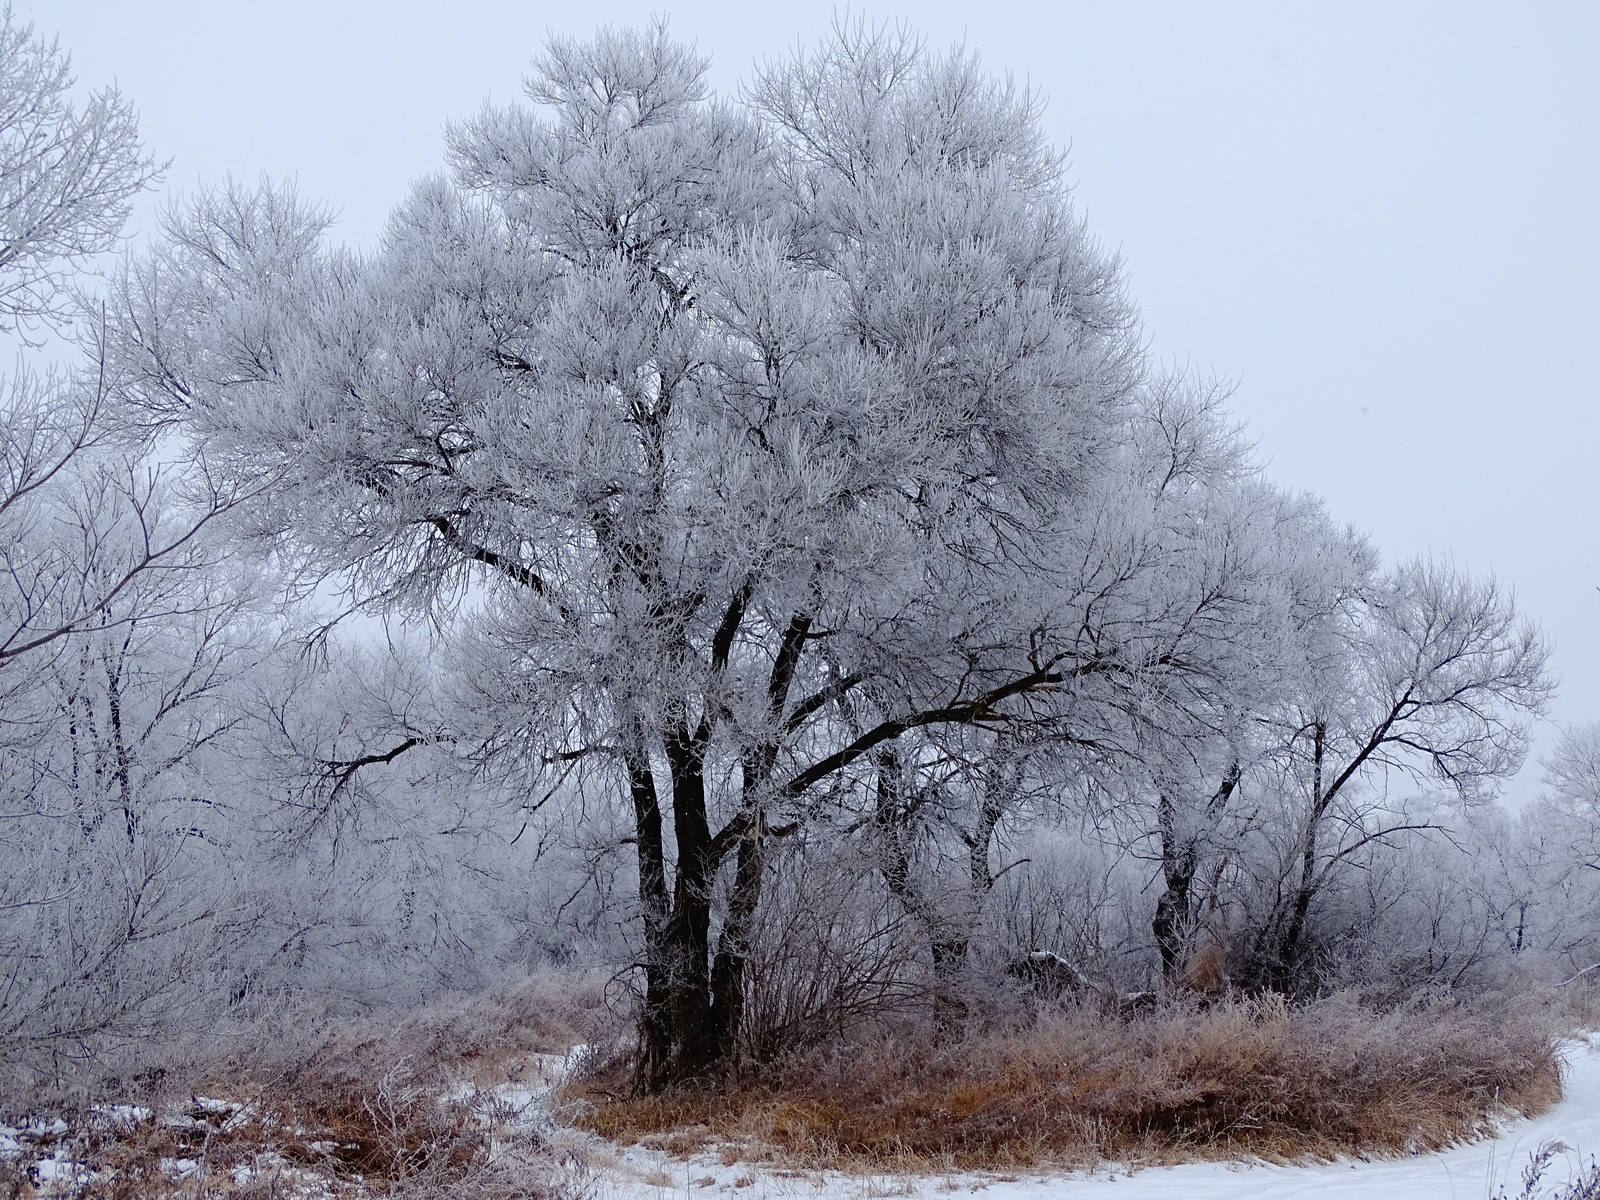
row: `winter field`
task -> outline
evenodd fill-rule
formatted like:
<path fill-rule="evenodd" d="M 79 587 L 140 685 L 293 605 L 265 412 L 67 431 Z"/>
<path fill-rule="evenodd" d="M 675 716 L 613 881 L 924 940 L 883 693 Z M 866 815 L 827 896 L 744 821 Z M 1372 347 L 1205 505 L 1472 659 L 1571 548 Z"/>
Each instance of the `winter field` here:
<path fill-rule="evenodd" d="M 1506 582 L 1428 555 L 1396 562 L 1293 481 L 1271 480 L 1217 379 L 1155 358 L 1115 256 L 1087 229 L 1031 91 L 902 27 L 850 18 L 718 97 L 703 56 L 662 23 L 547 40 L 517 102 L 450 125 L 443 173 L 418 180 L 377 245 L 356 251 L 330 239 L 330 212 L 286 183 L 222 183 L 173 201 L 147 243 L 122 243 L 129 206 L 163 174 L 118 91 L 75 92 L 64 50 L 0 8 L 0 325 L 21 363 L 0 387 L 0 1197 L 404 1197 L 408 1200 L 659 1200 L 710 1192 L 855 1200 L 979 1189 L 997 1196 L 1492 1195 L 1541 1152 L 1551 1181 L 1600 1145 L 1600 1057 L 1570 1035 L 1600 1024 L 1600 724 L 1568 727 L 1542 765 L 1542 794 L 1514 812 L 1499 804 L 1556 692 L 1550 644 Z"/>
<path fill-rule="evenodd" d="M 456 1090 L 485 1129 L 495 1170 L 473 1179 L 472 1196 L 553 1198 L 553 1200 L 689 1200 L 726 1194 L 743 1200 L 888 1200 L 982 1194 L 985 1200 L 1054 1200 L 1076 1196 L 1103 1200 L 1592 1200 L 1594 1192 L 1580 1189 L 1594 1148 L 1600 1146 L 1600 1037 L 1569 1038 L 1563 1045 L 1563 1100 L 1538 1117 L 1503 1122 L 1497 1134 L 1433 1152 L 1383 1158 L 1340 1158 L 1301 1166 L 1258 1161 L 1197 1163 L 1130 1169 L 1113 1164 L 1091 1172 L 1029 1171 L 914 1173 L 802 1169 L 767 1161 L 749 1162 L 734 1147 L 714 1147 L 691 1154 L 616 1145 L 552 1119 L 551 1100 L 574 1055 L 536 1055 L 523 1064 L 523 1079 L 482 1089 Z M 61 1137 L 66 1123 L 46 1118 L 0 1128 L 0 1182 L 11 1182 L 13 1196 L 299 1196 L 305 1200 L 379 1195 L 442 1197 L 456 1194 L 419 1172 L 410 1181 L 317 1169 L 315 1159 L 334 1143 L 311 1140 L 285 1153 L 258 1136 L 263 1127 L 249 1105 L 204 1097 L 153 1111 L 144 1105 L 97 1105 L 94 1121 L 132 1141 L 142 1125 L 208 1131 L 200 1149 L 143 1164 L 132 1175 L 109 1167 L 105 1154 L 84 1153 L 89 1141 Z M 224 1131 L 252 1128 L 259 1143 L 246 1155 L 206 1160 L 213 1133 L 220 1149 Z M 1537 1180 L 1529 1180 L 1530 1164 L 1542 1163 Z"/>

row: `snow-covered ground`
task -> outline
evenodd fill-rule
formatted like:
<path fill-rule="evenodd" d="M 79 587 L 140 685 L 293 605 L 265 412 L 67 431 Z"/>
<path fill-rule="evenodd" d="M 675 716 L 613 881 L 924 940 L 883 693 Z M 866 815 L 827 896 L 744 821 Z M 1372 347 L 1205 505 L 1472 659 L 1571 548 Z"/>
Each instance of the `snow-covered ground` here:
<path fill-rule="evenodd" d="M 1501 1193 L 1517 1198 L 1530 1157 L 1549 1144 L 1558 1144 L 1537 1194 L 1543 1198 L 1600 1154 L 1600 1033 L 1567 1044 L 1563 1102 L 1539 1118 L 1509 1122 L 1496 1138 L 1400 1160 L 1350 1160 L 1296 1167 L 1259 1163 L 1205 1163 L 1133 1171 L 1106 1169 L 1093 1173 L 965 1174 L 915 1177 L 787 1170 L 768 1165 L 724 1161 L 714 1151 L 683 1159 L 640 1147 L 617 1148 L 590 1135 L 551 1124 L 548 1103 L 552 1088 L 571 1067 L 572 1055 L 544 1055 L 528 1062 L 523 1080 L 484 1091 L 464 1090 L 501 1145 L 515 1131 L 535 1132 L 584 1164 L 573 1181 L 587 1200 L 715 1200 L 724 1192 L 729 1200 L 952 1200 L 981 1191 L 983 1200 L 1454 1200 L 1490 1200 Z M 0 1162 L 24 1158 L 44 1191 L 91 1180 L 70 1142 L 51 1144 L 68 1130 L 61 1120 L 42 1117 L 19 1126 L 0 1126 Z M 147 1121 L 225 1128 L 249 1113 L 238 1104 L 195 1098 L 182 1113 L 153 1113 L 147 1108 L 107 1105 L 95 1110 L 96 1128 L 136 1127 Z M 345 1193 L 326 1172 L 306 1170 L 265 1145 L 256 1160 L 231 1172 L 235 1185 L 268 1178 L 285 1186 L 278 1194 L 321 1197 Z M 200 1167 L 193 1159 L 162 1159 L 162 1173 L 182 1190 Z"/>
<path fill-rule="evenodd" d="M 624 1152 L 597 1180 L 596 1200 L 674 1200 L 730 1190 L 742 1200 L 771 1197 L 788 1200 L 886 1200 L 890 1197 L 924 1197 L 941 1200 L 980 1190 L 984 1200 L 1314 1200 L 1488 1200 L 1502 1187 L 1515 1198 L 1530 1157 L 1547 1141 L 1563 1144 L 1550 1164 L 1542 1191 L 1565 1181 L 1600 1150 L 1600 1036 L 1568 1044 L 1564 1101 L 1540 1118 L 1509 1123 L 1497 1138 L 1400 1160 L 1350 1160 L 1306 1166 L 1204 1163 L 1126 1172 L 1115 1170 L 1082 1175 L 904 1177 L 784 1172 L 737 1163 L 727 1166 L 711 1155 L 696 1156 L 686 1161 L 635 1149 Z"/>

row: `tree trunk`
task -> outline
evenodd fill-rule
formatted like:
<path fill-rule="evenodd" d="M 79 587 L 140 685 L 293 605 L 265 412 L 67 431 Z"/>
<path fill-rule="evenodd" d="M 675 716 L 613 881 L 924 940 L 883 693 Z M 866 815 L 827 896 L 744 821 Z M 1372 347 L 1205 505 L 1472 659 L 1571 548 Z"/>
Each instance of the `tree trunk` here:
<path fill-rule="evenodd" d="M 971 936 L 994 878 L 988 866 L 993 834 L 1015 785 L 1014 763 L 1002 777 L 991 771 L 973 831 L 962 835 L 968 847 L 968 890 L 959 911 L 944 918 L 916 888 L 911 878 L 908 827 L 920 804 L 905 797 L 899 757 L 893 750 L 880 754 L 878 800 L 875 821 L 881 841 L 880 864 L 888 889 L 909 913 L 928 927 L 934 986 L 933 995 L 935 1022 L 941 1030 L 952 1032 L 963 1028 L 970 1010 L 960 995 L 959 983 L 968 961 Z"/>
<path fill-rule="evenodd" d="M 935 938 L 931 943 L 934 978 L 933 1000 L 935 1027 L 942 1033 L 958 1035 L 964 1031 L 969 1013 L 969 1008 L 961 993 L 960 983 L 968 955 L 968 940 L 965 936 L 945 939 Z"/>
<path fill-rule="evenodd" d="M 733 1061 L 743 1020 L 749 943 L 761 897 L 765 869 L 763 800 L 779 753 L 775 739 L 754 746 L 743 762 L 743 803 L 734 823 L 714 837 L 710 828 L 704 761 L 717 717 L 714 708 L 705 713 L 692 731 L 682 706 L 667 730 L 663 748 L 671 780 L 676 859 L 670 903 L 667 892 L 661 813 L 647 754 L 641 750 L 637 764 L 632 764 L 647 955 L 639 1087 L 654 1092 L 715 1073 Z M 781 639 L 767 687 L 770 716 L 780 723 L 812 619 L 797 613 Z M 733 886 L 713 962 L 711 955 L 712 897 L 720 868 L 735 844 L 737 849 Z M 724 668 L 748 595 L 735 596 L 713 643 L 713 667 Z"/>
<path fill-rule="evenodd" d="M 1270 968 L 1270 979 L 1275 990 L 1286 993 L 1293 989 L 1299 970 L 1310 907 L 1317 889 L 1316 867 L 1320 824 L 1332 799 L 1332 794 L 1324 795 L 1324 766 L 1325 726 L 1319 721 L 1313 728 L 1313 768 L 1312 803 L 1300 845 L 1299 876 L 1290 906 L 1289 918 L 1278 941 Z"/>
<path fill-rule="evenodd" d="M 766 688 L 770 733 L 748 749 L 743 763 L 744 793 L 739 813 L 715 836 L 709 825 L 705 760 L 716 729 L 733 723 L 712 686 L 700 693 L 700 716 L 691 728 L 689 699 L 677 702 L 655 744 L 636 715 L 631 725 L 632 745 L 625 753 L 635 811 L 646 950 L 645 993 L 637 1087 L 654 1092 L 709 1075 L 727 1066 L 736 1050 L 744 1013 L 749 942 L 762 892 L 765 838 L 779 834 L 765 825 L 765 805 L 797 798 L 813 785 L 870 753 L 880 754 L 877 826 L 886 852 L 883 867 L 889 888 L 913 913 L 927 919 L 930 911 L 915 895 L 907 833 L 917 805 L 904 795 L 895 741 L 910 728 L 939 724 L 970 724 L 993 718 L 1001 702 L 1064 681 L 1054 660 L 969 699 L 877 724 L 842 748 L 791 774 L 779 788 L 772 781 L 782 743 L 806 718 L 850 689 L 856 676 L 835 679 L 790 710 L 788 695 L 811 630 L 812 617 L 796 612 L 780 637 Z M 952 930 L 947 923 L 927 922 L 936 975 L 948 981 L 966 960 L 971 919 Z M 733 596 L 711 640 L 712 680 L 724 677 L 750 592 L 748 586 Z M 725 857 L 738 851 L 729 908 L 713 963 L 710 934 L 714 885 Z M 655 769 L 663 758 L 670 776 L 676 858 L 670 897 Z M 666 632 L 685 661 L 693 654 L 678 627 Z M 986 844 L 999 813 L 986 808 L 982 825 Z M 641 561 L 637 546 L 619 549 L 621 560 Z M 643 571 L 638 578 L 650 588 L 659 582 L 658 573 Z M 658 603 L 656 617 L 664 621 L 675 605 Z M 986 849 L 981 866 L 984 891 L 989 883 Z"/>
<path fill-rule="evenodd" d="M 671 780 L 677 860 L 669 896 L 662 813 L 654 772 L 642 734 L 627 755 L 639 862 L 639 886 L 645 938 L 645 992 L 641 1022 L 641 1052 L 636 1085 L 643 1091 L 656 1091 L 704 1073 L 715 1060 L 708 961 L 711 887 L 715 871 L 706 809 L 701 746 L 680 727 L 667 739 L 665 750 Z"/>
<path fill-rule="evenodd" d="M 673 787 L 673 815 L 677 854 L 671 909 L 664 936 L 667 1011 L 670 1025 L 670 1044 L 652 1087 L 655 1091 L 705 1074 L 716 1065 L 709 959 L 712 890 L 718 862 L 713 858 L 703 770 L 703 747 L 681 722 L 667 736 L 665 750 Z"/>
<path fill-rule="evenodd" d="M 728 912 L 720 935 L 711 978 L 711 993 L 713 1021 L 713 1051 L 718 1062 L 734 1061 L 745 1009 L 746 970 L 755 915 L 760 902 L 765 862 L 762 830 L 758 820 L 755 832 L 741 840 Z"/>
<path fill-rule="evenodd" d="M 1162 964 L 1163 977 L 1170 986 L 1175 982 L 1181 968 L 1190 933 L 1190 893 L 1195 866 L 1192 839 L 1181 838 L 1175 826 L 1174 806 L 1168 795 L 1159 796 L 1157 821 L 1161 844 L 1162 868 L 1166 887 L 1158 900 L 1152 926 Z"/>
<path fill-rule="evenodd" d="M 1300 877 L 1291 902 L 1289 917 L 1278 943 L 1272 964 L 1272 982 L 1274 989 L 1287 994 L 1293 989 L 1298 975 L 1309 911 L 1316 890 L 1314 878 L 1317 844 L 1316 822 L 1309 822 L 1303 839 Z"/>
<path fill-rule="evenodd" d="M 878 755 L 878 786 L 874 824 L 878 839 L 879 866 L 887 888 L 907 913 L 928 930 L 933 972 L 933 1002 L 936 1024 L 943 1030 L 959 1029 L 964 1023 L 968 1012 L 954 985 L 965 963 L 969 944 L 965 928 L 953 935 L 944 930 L 936 912 L 911 879 L 910 828 L 918 803 L 905 795 L 902 763 L 896 750 L 886 749 Z"/>
<path fill-rule="evenodd" d="M 1164 980 L 1170 987 L 1177 981 L 1190 951 L 1194 932 L 1193 881 L 1199 864 L 1202 832 L 1181 828 L 1171 797 L 1163 793 L 1158 800 L 1157 822 L 1162 854 L 1162 866 L 1165 889 L 1158 900 L 1151 926 L 1161 959 Z M 1215 826 L 1241 776 L 1240 764 L 1234 762 L 1227 770 L 1219 787 L 1207 803 L 1203 815 L 1203 829 L 1208 831 Z"/>
<path fill-rule="evenodd" d="M 671 1054 L 672 1036 L 668 997 L 669 954 L 666 939 L 666 922 L 669 911 L 661 810 L 655 779 L 641 738 L 626 756 L 634 811 L 639 893 L 645 940 L 645 984 L 640 1033 L 641 1043 L 636 1086 L 647 1091 L 662 1077 Z"/>

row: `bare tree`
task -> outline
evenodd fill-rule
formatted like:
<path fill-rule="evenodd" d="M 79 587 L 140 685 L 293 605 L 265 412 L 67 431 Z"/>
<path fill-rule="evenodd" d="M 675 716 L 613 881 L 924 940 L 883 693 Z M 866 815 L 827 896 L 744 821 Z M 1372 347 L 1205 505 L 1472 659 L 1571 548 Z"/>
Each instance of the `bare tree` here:
<path fill-rule="evenodd" d="M 248 820 L 248 793 L 232 765 L 246 713 L 245 684 L 273 652 L 277 639 L 269 624 L 250 615 L 251 594 L 198 573 L 187 577 L 146 575 L 48 658 L 27 663 L 27 687 L 10 690 L 0 754 L 0 1040 L 12 1058 L 75 1057 L 108 1038 L 140 1036 L 207 994 L 209 973 L 244 916 L 238 875 L 227 863 L 231 840 Z"/>
<path fill-rule="evenodd" d="M 65 52 L 17 22 L 8 4 L 0 15 L 0 330 L 67 333 L 74 313 L 93 326 L 79 340 L 89 353 L 86 365 L 40 372 L 23 362 L 0 387 L 0 670 L 10 680 L 16 660 L 47 651 L 78 630 L 98 623 L 140 574 L 191 568 L 195 537 L 227 503 L 201 470 L 189 473 L 187 495 L 169 487 L 171 472 L 114 443 L 116 425 L 108 408 L 96 305 L 83 295 L 82 283 L 95 258 L 116 247 L 133 198 L 156 178 L 160 170 L 139 145 L 133 107 L 113 89 L 103 89 L 76 105 L 69 94 L 73 82 Z"/>
<path fill-rule="evenodd" d="M 1449 566 L 1423 560 L 1397 568 L 1354 597 L 1336 633 L 1340 652 L 1307 678 L 1308 688 L 1282 712 L 1285 754 L 1278 786 L 1291 801 L 1293 851 L 1275 910 L 1259 934 L 1255 957 L 1267 980 L 1283 989 L 1295 984 L 1313 902 L 1335 872 L 1365 848 L 1417 826 L 1403 808 L 1382 802 L 1388 780 L 1438 780 L 1468 802 L 1481 797 L 1520 766 L 1527 747 L 1525 720 L 1542 712 L 1552 688 L 1546 672 L 1548 648 L 1536 628 L 1518 617 L 1511 599 L 1495 581 L 1474 581 Z"/>

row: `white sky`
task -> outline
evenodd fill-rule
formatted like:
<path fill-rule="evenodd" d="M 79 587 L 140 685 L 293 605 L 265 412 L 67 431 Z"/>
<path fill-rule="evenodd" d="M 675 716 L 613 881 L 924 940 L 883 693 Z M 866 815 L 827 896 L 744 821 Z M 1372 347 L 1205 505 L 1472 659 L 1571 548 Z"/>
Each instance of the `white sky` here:
<path fill-rule="evenodd" d="M 1336 516 L 1368 531 L 1391 559 L 1432 552 L 1507 581 L 1557 645 L 1558 722 L 1600 720 L 1600 550 L 1594 527 L 1600 480 L 1600 5 L 1592 3 L 1151 3 L 899 3 L 862 9 L 870 19 L 906 19 L 938 46 L 960 40 L 1048 95 L 1047 128 L 1071 153 L 1071 176 L 1094 233 L 1122 252 L 1153 353 L 1238 381 L 1235 403 L 1278 482 L 1320 493 Z M 549 30 L 584 35 L 600 23 L 635 24 L 664 11 L 675 33 L 714 56 L 713 82 L 729 90 L 754 61 L 819 38 L 836 12 L 831 2 L 764 7 L 729 2 L 451 3 L 280 0 L 270 5 L 164 0 L 14 0 L 18 16 L 61 38 L 84 85 L 116 81 L 140 108 L 146 144 L 173 161 L 167 184 L 177 190 L 222 177 L 288 176 L 341 213 L 340 236 L 370 243 L 411 179 L 439 167 L 441 124 L 517 93 L 527 61 Z M 1537 790 L 1536 768 L 1513 785 L 1513 800 Z"/>

